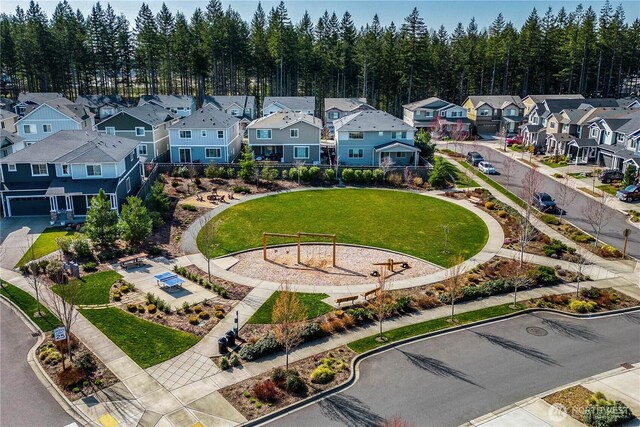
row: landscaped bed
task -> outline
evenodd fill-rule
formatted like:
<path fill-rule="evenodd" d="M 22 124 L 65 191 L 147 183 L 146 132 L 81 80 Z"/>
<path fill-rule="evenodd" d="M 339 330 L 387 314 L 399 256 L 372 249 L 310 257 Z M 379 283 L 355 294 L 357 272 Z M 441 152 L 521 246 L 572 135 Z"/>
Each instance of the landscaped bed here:
<path fill-rule="evenodd" d="M 605 288 L 601 289 L 593 287 L 583 287 L 577 296 L 576 293 L 564 294 L 543 295 L 542 297 L 525 302 L 526 307 L 542 307 L 578 313 L 599 312 L 639 306 L 640 302 L 633 298 L 623 293 L 612 288 Z"/>
<path fill-rule="evenodd" d="M 26 251 L 26 252 L 16 265 L 17 268 L 33 260 L 35 260 L 58 250 L 58 246 L 56 242 L 56 239 L 69 236 L 74 236 L 76 232 L 70 229 L 62 227 L 51 227 L 45 229 L 39 237 L 33 242 L 33 246 Z"/>
<path fill-rule="evenodd" d="M 32 320 L 33 320 L 40 329 L 46 332 L 60 325 L 60 321 L 45 307 L 42 304 L 38 305 L 37 300 L 28 293 L 13 285 L 1 279 L 0 280 L 0 295 L 5 297 L 17 306 Z"/>
<path fill-rule="evenodd" d="M 328 298 L 328 294 L 308 293 L 296 293 L 307 309 L 307 318 L 311 319 L 315 318 L 332 310 L 331 306 L 323 302 L 322 300 Z M 252 316 L 248 321 L 249 324 L 268 324 L 272 323 L 272 318 L 273 306 L 281 293 L 280 291 L 275 291 Z"/>
<path fill-rule="evenodd" d="M 556 392 L 543 398 L 549 404 L 563 408 L 569 416 L 584 424 L 599 427 L 605 426 L 610 427 L 625 425 L 625 423 L 633 418 L 631 410 L 622 402 L 608 399 L 602 392 L 598 392 L 594 393 L 581 385 L 577 385 Z"/>

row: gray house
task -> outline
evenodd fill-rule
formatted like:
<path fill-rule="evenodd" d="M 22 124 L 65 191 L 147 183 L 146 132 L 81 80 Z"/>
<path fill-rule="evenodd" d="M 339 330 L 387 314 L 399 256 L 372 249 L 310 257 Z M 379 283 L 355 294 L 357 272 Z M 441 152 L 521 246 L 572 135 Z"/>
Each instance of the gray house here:
<path fill-rule="evenodd" d="M 129 104 L 119 95 L 81 95 L 76 98 L 76 103 L 84 105 L 91 113 L 95 115 L 96 119 L 101 120 L 129 107 Z"/>
<path fill-rule="evenodd" d="M 0 158 L 6 157 L 8 155 L 12 153 L 20 150 L 25 147 L 24 138 L 14 133 L 9 132 L 4 129 L 0 129 Z"/>
<path fill-rule="evenodd" d="M 210 104 L 231 116 L 236 117 L 240 120 L 240 127 L 243 132 L 247 125 L 256 118 L 256 100 L 254 96 L 246 96 L 242 95 L 236 96 L 219 96 L 205 96 L 203 106 Z"/>
<path fill-rule="evenodd" d="M 23 116 L 38 106 L 47 102 L 56 100 L 61 98 L 65 98 L 64 94 L 56 92 L 27 92 L 19 94 L 17 103 L 15 103 L 13 107 L 16 114 L 20 116 Z"/>
<path fill-rule="evenodd" d="M 255 120 L 247 126 L 249 138 L 249 145 L 252 149 L 257 160 L 268 160 L 289 163 L 297 162 L 312 163 L 320 163 L 320 139 L 322 127 L 321 120 L 307 114 L 291 112 L 275 112 L 264 117 Z"/>
<path fill-rule="evenodd" d="M 338 119 L 360 111 L 375 110 L 375 108 L 367 104 L 366 98 L 325 98 L 324 103 L 324 120 L 325 126 L 331 133 L 334 130 L 333 121 Z"/>
<path fill-rule="evenodd" d="M 0 189 L 3 210 L 6 216 L 20 216 L 51 215 L 51 222 L 74 220 L 75 216 L 85 216 L 92 197 L 102 189 L 110 196 L 112 209 L 118 210 L 126 197 L 135 194 L 141 184 L 141 169 L 136 150 L 138 141 L 117 136 L 101 134 L 96 131 L 61 131 L 31 146 L 0 159 L 2 182 Z"/>
<path fill-rule="evenodd" d="M 143 95 L 139 98 L 138 106 L 142 106 L 148 104 L 152 104 L 170 111 L 180 117 L 184 117 L 189 116 L 192 112 L 196 110 L 196 102 L 194 97 L 189 95 Z"/>
<path fill-rule="evenodd" d="M 340 164 L 358 166 L 377 166 L 386 158 L 390 159 L 394 165 L 402 166 L 418 165 L 420 150 L 414 146 L 414 136 L 416 129 L 403 121 L 383 111 L 375 110 L 373 111 L 362 111 L 334 121 L 335 133 L 336 153 Z"/>
<path fill-rule="evenodd" d="M 134 139 L 139 142 L 138 150 L 138 154 L 146 160 L 154 160 L 168 152 L 169 146 L 169 134 L 168 130 L 169 126 L 177 120 L 176 116 L 171 112 L 152 104 L 148 104 L 123 110 L 118 113 L 103 120 L 95 127 L 98 131 L 117 136 Z"/>
<path fill-rule="evenodd" d="M 262 115 L 266 116 L 277 112 L 286 111 L 298 113 L 302 113 L 313 116 L 315 115 L 315 97 L 311 96 L 303 97 L 295 96 L 297 97 L 265 97 L 262 106 Z"/>
<path fill-rule="evenodd" d="M 440 126 L 442 132 L 447 133 L 453 131 L 464 132 L 468 132 L 470 127 L 470 123 L 467 117 L 467 112 L 465 108 L 436 97 L 432 97 L 426 99 L 407 104 L 403 106 L 403 119 L 407 124 L 416 128 L 425 128 L 429 130 L 433 130 Z"/>
<path fill-rule="evenodd" d="M 58 98 L 53 100 L 44 102 L 28 112 L 16 123 L 18 134 L 25 139 L 25 144 L 28 145 L 35 143 L 56 133 L 63 130 L 93 130 L 94 122 L 93 117 L 83 105 L 74 103 L 66 98 Z"/>

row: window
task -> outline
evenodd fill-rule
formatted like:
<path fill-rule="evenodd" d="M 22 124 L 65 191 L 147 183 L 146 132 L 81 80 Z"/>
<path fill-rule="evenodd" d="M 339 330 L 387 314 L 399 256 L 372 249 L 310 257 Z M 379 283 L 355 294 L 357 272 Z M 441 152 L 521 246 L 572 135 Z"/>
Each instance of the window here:
<path fill-rule="evenodd" d="M 397 152 L 396 155 L 397 158 L 406 158 L 407 153 L 405 152 Z"/>
<path fill-rule="evenodd" d="M 349 132 L 348 137 L 350 139 L 360 140 L 364 139 L 364 134 L 361 130 L 360 132 Z"/>
<path fill-rule="evenodd" d="M 43 133 L 50 133 L 52 132 L 52 128 L 51 124 L 44 124 L 42 125 Z"/>
<path fill-rule="evenodd" d="M 36 132 L 36 126 L 31 124 L 27 124 L 23 125 L 23 130 L 25 134 L 35 134 Z"/>
<path fill-rule="evenodd" d="M 182 139 L 190 139 L 192 138 L 192 134 L 191 130 L 180 130 L 179 133 L 179 138 Z"/>
<path fill-rule="evenodd" d="M 513 116 L 517 115 L 516 109 L 508 109 L 507 111 L 507 115 L 509 116 Z"/>
<path fill-rule="evenodd" d="M 145 131 L 144 127 L 135 127 L 135 132 L 136 136 L 145 136 Z"/>
<path fill-rule="evenodd" d="M 224 131 L 222 130 L 218 130 L 217 133 L 217 138 L 220 139 L 224 139 Z"/>
<path fill-rule="evenodd" d="M 146 156 L 147 154 L 147 145 L 143 144 L 142 144 L 138 146 L 138 155 L 142 156 Z"/>
<path fill-rule="evenodd" d="M 551 129 L 555 129 L 556 127 L 556 123 L 554 122 L 550 122 L 550 127 Z"/>
<path fill-rule="evenodd" d="M 308 159 L 309 157 L 309 147 L 307 146 L 295 146 L 294 149 L 294 158 L 297 159 Z"/>
<path fill-rule="evenodd" d="M 202 130 L 201 132 L 201 136 L 204 137 L 208 136 L 207 135 L 207 131 L 206 130 Z"/>
<path fill-rule="evenodd" d="M 208 158 L 220 158 L 221 156 L 221 149 L 219 148 L 206 148 L 205 151 L 205 157 Z"/>
<path fill-rule="evenodd" d="M 378 134 L 378 136 L 382 137 L 383 135 L 384 137 L 384 132 L 383 131 L 379 131 Z"/>
<path fill-rule="evenodd" d="M 69 165 L 67 164 L 62 164 L 61 167 L 61 174 L 66 176 L 70 175 L 69 169 Z"/>
<path fill-rule="evenodd" d="M 407 134 L 406 130 L 405 132 L 392 132 L 392 139 L 406 139 L 407 135 Z"/>
<path fill-rule="evenodd" d="M 103 117 L 112 115 L 113 113 L 113 108 L 107 107 L 106 107 L 102 109 L 102 115 Z"/>
<path fill-rule="evenodd" d="M 618 133 L 616 138 L 616 142 L 623 142 L 624 140 L 624 134 L 620 133 Z"/>
<path fill-rule="evenodd" d="M 424 116 L 426 117 L 430 117 L 432 116 L 432 112 L 430 111 L 424 111 Z"/>
<path fill-rule="evenodd" d="M 334 111 L 329 113 L 329 118 L 332 119 L 338 119 L 340 116 L 340 112 Z"/>
<path fill-rule="evenodd" d="M 349 149 L 348 152 L 348 157 L 351 158 L 363 158 L 364 156 L 364 150 L 362 149 Z"/>
<path fill-rule="evenodd" d="M 258 129 L 256 132 L 256 138 L 259 139 L 271 139 L 272 135 L 272 131 L 269 129 Z"/>
<path fill-rule="evenodd" d="M 125 181 L 126 189 L 126 190 L 128 194 L 131 190 L 131 184 L 130 179 L 128 176 Z"/>
<path fill-rule="evenodd" d="M 106 134 L 111 135 L 115 135 L 115 127 L 105 127 L 105 130 Z"/>
<path fill-rule="evenodd" d="M 599 133 L 597 127 L 596 129 L 595 127 L 591 129 L 590 136 L 592 138 L 597 138 Z"/>
<path fill-rule="evenodd" d="M 240 115 L 239 110 L 237 109 L 231 109 L 230 113 L 232 117 L 233 116 L 236 117 Z"/>
<path fill-rule="evenodd" d="M 446 111 L 440 111 L 440 115 L 441 117 L 445 117 L 446 115 Z"/>
<path fill-rule="evenodd" d="M 299 129 L 290 129 L 290 138 L 299 138 Z"/>
<path fill-rule="evenodd" d="M 31 167 L 32 172 L 32 176 L 46 176 L 48 175 L 48 171 L 47 164 L 43 163 L 41 164 L 32 164 Z"/>
<path fill-rule="evenodd" d="M 97 164 L 93 164 L 95 165 L 86 165 L 87 176 L 92 177 L 97 177 L 102 176 L 101 167 L 101 165 Z"/>
<path fill-rule="evenodd" d="M 8 164 L 8 171 L 12 172 L 16 172 L 17 170 L 16 164 Z"/>
<path fill-rule="evenodd" d="M 482 109 L 484 110 L 480 110 L 479 113 L 480 116 L 489 116 L 490 114 L 490 110 L 486 109 Z"/>

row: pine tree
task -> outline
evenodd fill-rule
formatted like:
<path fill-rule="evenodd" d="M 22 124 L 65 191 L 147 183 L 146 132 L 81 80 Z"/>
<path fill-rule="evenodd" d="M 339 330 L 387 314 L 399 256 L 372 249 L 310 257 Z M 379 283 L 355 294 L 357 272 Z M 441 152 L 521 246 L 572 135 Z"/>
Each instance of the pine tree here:
<path fill-rule="evenodd" d="M 112 210 L 110 197 L 106 194 L 104 190 L 100 189 L 99 193 L 91 199 L 90 207 L 87 213 L 85 227 L 86 233 L 93 243 L 103 248 L 108 248 L 114 244 L 118 237 L 118 215 L 116 210 Z"/>

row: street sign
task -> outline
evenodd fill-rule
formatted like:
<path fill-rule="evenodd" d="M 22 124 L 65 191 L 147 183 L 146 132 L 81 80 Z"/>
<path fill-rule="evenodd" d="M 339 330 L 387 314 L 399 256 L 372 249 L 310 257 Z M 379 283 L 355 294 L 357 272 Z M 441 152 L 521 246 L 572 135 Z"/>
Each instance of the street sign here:
<path fill-rule="evenodd" d="M 53 330 L 53 337 L 54 341 L 61 341 L 66 339 L 67 338 L 66 329 L 63 327 L 58 327 Z"/>

